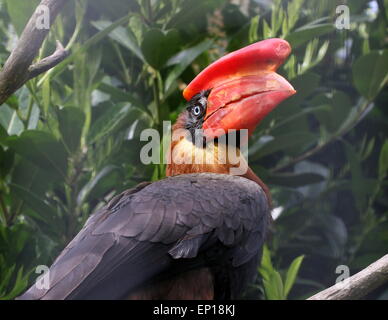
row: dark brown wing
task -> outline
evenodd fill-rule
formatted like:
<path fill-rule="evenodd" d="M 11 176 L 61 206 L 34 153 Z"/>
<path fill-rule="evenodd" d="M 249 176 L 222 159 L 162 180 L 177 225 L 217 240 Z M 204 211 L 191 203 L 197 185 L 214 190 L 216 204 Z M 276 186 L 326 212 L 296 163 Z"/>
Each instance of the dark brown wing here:
<path fill-rule="evenodd" d="M 217 174 L 204 173 L 175 176 L 130 190 L 113 199 L 106 207 L 93 214 L 79 233 L 63 251 L 50 268 L 50 289 L 38 289 L 34 284 L 20 299 L 122 299 L 134 290 L 151 281 L 168 279 L 169 275 L 192 269 L 209 266 L 215 273 L 216 291 L 229 293 L 217 295 L 222 298 L 234 297 L 239 293 L 254 274 L 267 228 L 269 217 L 268 202 L 262 190 L 256 183 L 241 177 Z"/>

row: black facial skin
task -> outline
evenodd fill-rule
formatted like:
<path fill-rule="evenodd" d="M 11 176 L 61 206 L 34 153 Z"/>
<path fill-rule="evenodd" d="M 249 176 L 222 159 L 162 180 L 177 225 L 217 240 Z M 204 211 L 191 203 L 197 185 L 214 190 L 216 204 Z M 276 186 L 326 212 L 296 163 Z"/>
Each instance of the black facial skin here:
<path fill-rule="evenodd" d="M 207 99 L 209 95 L 211 90 L 205 90 L 207 91 L 202 91 L 194 96 L 188 103 L 187 109 L 187 115 L 186 119 L 185 128 L 190 131 L 193 144 L 194 143 L 199 143 L 204 146 L 206 144 L 206 140 L 201 131 L 196 129 L 202 129 L 203 124 L 207 106 Z"/>
<path fill-rule="evenodd" d="M 206 113 L 207 103 L 207 99 L 210 93 L 210 89 L 205 91 L 202 91 L 191 98 L 186 109 L 188 113 L 186 123 L 185 128 L 189 130 L 198 129 L 202 128 L 203 121 Z"/>
<path fill-rule="evenodd" d="M 206 147 L 206 137 L 203 136 L 202 130 L 197 130 L 202 128 L 203 124 L 206 113 L 207 105 L 207 99 L 211 91 L 211 89 L 204 91 L 202 91 L 194 96 L 188 103 L 186 110 L 186 119 L 185 128 L 190 131 L 191 135 L 191 141 L 199 147 Z M 232 140 L 233 142 L 232 144 L 227 133 L 226 136 L 222 141 L 228 145 L 231 144 L 238 148 L 240 147 L 240 131 L 236 131 L 236 138 Z M 215 137 L 214 141 L 216 144 L 219 143 L 219 139 Z"/>

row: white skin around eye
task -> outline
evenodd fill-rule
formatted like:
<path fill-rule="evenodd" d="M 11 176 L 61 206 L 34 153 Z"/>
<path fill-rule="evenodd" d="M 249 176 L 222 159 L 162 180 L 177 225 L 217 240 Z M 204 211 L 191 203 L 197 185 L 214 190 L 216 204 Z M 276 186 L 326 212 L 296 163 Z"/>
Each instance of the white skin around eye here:
<path fill-rule="evenodd" d="M 199 100 L 199 102 L 202 106 L 203 107 L 207 106 L 206 105 L 207 100 L 206 99 L 205 97 L 201 97 Z"/>

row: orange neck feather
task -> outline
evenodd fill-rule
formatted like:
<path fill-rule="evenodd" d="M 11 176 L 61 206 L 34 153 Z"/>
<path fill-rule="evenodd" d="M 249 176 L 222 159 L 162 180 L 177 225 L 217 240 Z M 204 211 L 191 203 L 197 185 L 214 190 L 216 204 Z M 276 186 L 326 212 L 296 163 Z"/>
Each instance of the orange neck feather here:
<path fill-rule="evenodd" d="M 181 128 L 182 124 L 179 118 L 177 122 L 173 127 L 173 139 L 167 156 L 168 162 L 166 170 L 166 176 L 171 176 L 183 174 L 209 172 L 223 174 L 231 174 L 231 169 L 245 165 L 245 173 L 240 175 L 255 182 L 262 187 L 267 197 L 269 204 L 272 205 L 271 195 L 269 189 L 264 183 L 253 171 L 247 164 L 245 159 L 240 153 L 238 149 L 234 150 L 238 158 L 238 161 L 233 161 L 234 165 L 229 160 L 224 145 L 211 144 L 205 148 L 199 147 L 194 144 L 184 135 L 188 135 L 189 131 L 186 130 L 184 134 L 177 137 L 174 134 Z"/>

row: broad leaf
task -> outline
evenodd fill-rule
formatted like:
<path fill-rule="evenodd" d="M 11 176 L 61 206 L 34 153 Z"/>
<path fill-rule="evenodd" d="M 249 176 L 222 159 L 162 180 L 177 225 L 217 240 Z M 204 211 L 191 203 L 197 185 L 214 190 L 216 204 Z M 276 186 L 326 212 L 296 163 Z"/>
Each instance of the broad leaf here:
<path fill-rule="evenodd" d="M 268 300 L 281 300 L 285 298 L 283 294 L 284 290 L 283 283 L 282 279 L 278 271 L 273 268 L 270 255 L 270 252 L 267 246 L 263 246 L 263 253 L 261 263 L 259 270 L 260 273 L 263 278 L 263 282 L 265 294 Z"/>
<path fill-rule="evenodd" d="M 375 51 L 361 57 L 354 63 L 353 68 L 353 74 L 354 84 L 358 91 L 366 98 L 370 101 L 374 98 L 388 81 L 388 50 L 383 50 L 381 51 Z"/>
<path fill-rule="evenodd" d="M 71 52 L 69 56 L 48 73 L 44 76 L 38 81 L 38 86 L 41 86 L 48 77 L 52 79 L 59 74 L 64 71 L 67 66 L 68 65 L 73 62 L 81 55 L 87 51 L 93 46 L 100 42 L 114 30 L 118 27 L 127 22 L 132 14 L 129 14 L 113 22 L 105 28 L 94 35 L 86 41 L 75 50 Z"/>
<path fill-rule="evenodd" d="M 119 178 L 121 177 L 120 168 L 116 166 L 109 165 L 105 167 L 97 174 L 83 187 L 78 196 L 77 201 L 78 205 L 82 205 L 89 197 L 95 199 L 103 195 L 109 191 L 116 185 Z"/>
<path fill-rule="evenodd" d="M 388 139 L 386 139 L 384 143 L 380 152 L 379 161 L 379 167 L 378 171 L 379 175 L 379 178 L 382 179 L 387 175 L 388 171 Z"/>
<path fill-rule="evenodd" d="M 56 210 L 42 200 L 41 196 L 37 195 L 33 191 L 28 189 L 24 186 L 12 183 L 11 185 L 12 191 L 16 195 L 25 201 L 26 203 L 36 214 L 32 214 L 32 217 L 37 219 L 45 223 L 49 226 L 58 225 L 53 222 L 57 220 L 55 218 L 57 215 Z"/>
<path fill-rule="evenodd" d="M 46 132 L 35 130 L 30 130 L 22 133 L 20 137 L 12 136 L 7 139 L 7 144 L 17 153 L 24 158 L 32 162 L 41 169 L 51 172 L 63 178 L 66 176 L 67 166 L 67 156 L 62 144 L 58 141 L 50 134 Z"/>
<path fill-rule="evenodd" d="M 103 92 L 110 95 L 112 103 L 113 102 L 129 102 L 134 105 L 137 106 L 141 106 L 141 104 L 139 100 L 132 94 L 128 92 L 126 92 L 110 84 L 103 82 L 102 81 L 99 85 L 98 89 Z"/>
<path fill-rule="evenodd" d="M 0 146 L 0 178 L 4 178 L 11 170 L 13 166 L 14 162 L 14 153 L 11 149 L 5 150 Z"/>
<path fill-rule="evenodd" d="M 38 0 L 5 0 L 7 5 L 8 13 L 10 15 L 12 23 L 16 30 L 19 36 L 21 34 L 25 26 L 38 5 L 40 1 Z"/>
<path fill-rule="evenodd" d="M 300 268 L 302 262 L 304 258 L 304 256 L 303 255 L 294 259 L 287 271 L 285 284 L 284 287 L 284 296 L 287 297 L 295 281 Z"/>
<path fill-rule="evenodd" d="M 7 132 L 10 135 L 20 134 L 24 129 L 24 127 L 23 123 L 18 116 L 16 111 L 9 107 L 9 106 L 5 104 L 1 106 L 0 107 L 0 126 L 2 126 Z"/>
<path fill-rule="evenodd" d="M 310 24 L 312 25 L 307 25 L 300 28 L 289 34 L 286 38 L 286 39 L 291 45 L 293 49 L 295 49 L 308 41 L 312 40 L 314 38 L 321 36 L 330 32 L 334 30 L 334 25 L 332 24 L 316 24 L 318 25 Z"/>
<path fill-rule="evenodd" d="M 129 28 L 125 28 L 121 26 L 119 26 L 109 33 L 109 37 L 128 49 L 136 56 L 141 60 L 145 62 L 144 57 L 138 45 L 135 37 Z M 91 23 L 100 31 L 107 29 L 112 23 L 109 21 L 95 21 Z"/>
<path fill-rule="evenodd" d="M 254 160 L 260 157 L 263 157 L 276 152 L 281 151 L 286 151 L 296 146 L 304 146 L 307 144 L 311 144 L 317 141 L 317 135 L 307 132 L 294 132 L 288 134 L 276 136 L 275 138 L 264 145 L 257 151 L 255 155 L 253 155 L 251 160 Z"/>
<path fill-rule="evenodd" d="M 158 69 L 163 68 L 168 59 L 178 50 L 180 40 L 179 39 L 179 33 L 174 29 L 164 32 L 158 29 L 150 29 L 145 35 L 141 47 L 142 52 L 146 60 L 153 68 Z"/>
<path fill-rule="evenodd" d="M 106 111 L 104 114 L 95 121 L 89 133 L 88 140 L 89 143 L 94 143 L 100 139 L 110 134 L 112 134 L 123 128 L 128 127 L 135 121 L 140 118 L 147 119 L 150 124 L 151 120 L 148 114 L 143 110 L 135 107 L 128 103 L 120 103 Z"/>
<path fill-rule="evenodd" d="M 180 52 L 174 56 L 167 62 L 167 66 L 174 65 L 176 66 L 169 73 L 165 83 L 165 91 L 168 92 L 172 85 L 189 65 L 201 54 L 210 48 L 213 42 L 214 41 L 208 40 L 204 40 L 204 41 L 195 46 Z"/>
<path fill-rule="evenodd" d="M 80 108 L 72 107 L 67 107 L 60 109 L 56 109 L 58 120 L 59 129 L 64 143 L 70 152 L 74 152 L 79 146 L 85 118 L 84 112 Z"/>

